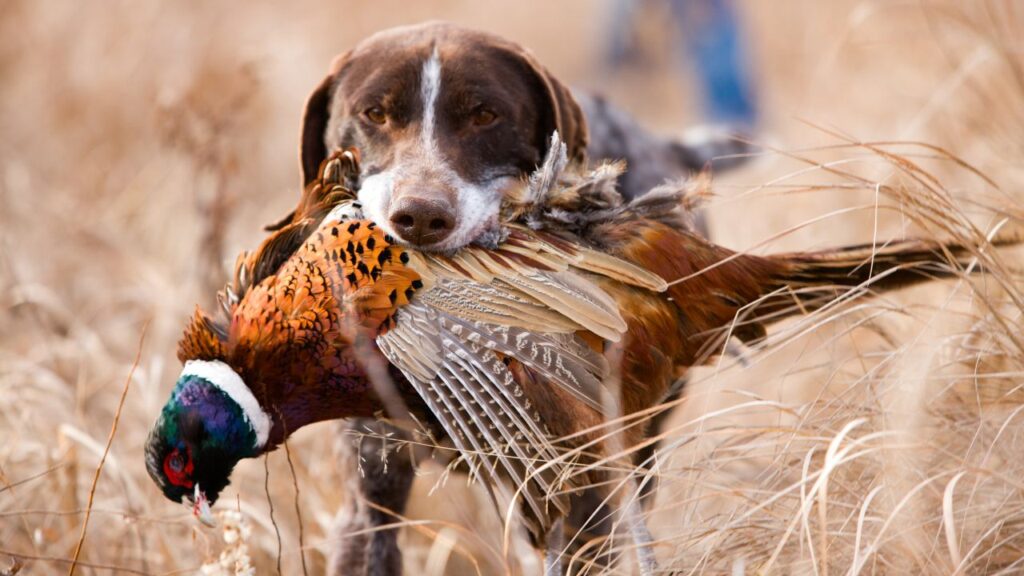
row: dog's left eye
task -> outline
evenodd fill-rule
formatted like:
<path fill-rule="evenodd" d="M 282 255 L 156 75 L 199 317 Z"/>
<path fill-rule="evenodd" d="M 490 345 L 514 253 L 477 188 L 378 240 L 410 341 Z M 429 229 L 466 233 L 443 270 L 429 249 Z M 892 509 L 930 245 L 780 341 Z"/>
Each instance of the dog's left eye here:
<path fill-rule="evenodd" d="M 484 108 L 479 108 L 472 113 L 471 120 L 474 126 L 482 127 L 492 125 L 497 119 L 497 115 L 493 112 Z"/>
<path fill-rule="evenodd" d="M 380 106 L 375 106 L 364 111 L 364 116 L 373 123 L 381 125 L 386 123 L 387 119 L 387 116 L 384 110 Z"/>

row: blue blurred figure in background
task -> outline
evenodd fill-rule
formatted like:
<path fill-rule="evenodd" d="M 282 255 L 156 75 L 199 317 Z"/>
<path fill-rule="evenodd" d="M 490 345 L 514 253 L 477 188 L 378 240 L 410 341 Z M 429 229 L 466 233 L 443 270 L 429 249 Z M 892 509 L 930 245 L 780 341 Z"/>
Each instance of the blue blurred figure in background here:
<path fill-rule="evenodd" d="M 667 4 L 671 22 L 679 42 L 680 60 L 693 62 L 703 106 L 703 112 L 708 122 L 745 130 L 751 130 L 757 122 L 757 109 L 742 35 L 731 0 L 659 0 Z M 636 56 L 635 18 L 639 9 L 655 0 L 612 0 L 608 62 L 613 68 L 621 66 Z"/>
<path fill-rule="evenodd" d="M 619 187 L 626 198 L 634 198 L 666 182 L 688 177 L 706 169 L 716 174 L 742 166 L 756 151 L 748 136 L 755 130 L 758 119 L 754 91 L 746 63 L 742 33 L 729 0 L 611 0 L 605 59 L 606 67 L 643 69 L 647 63 L 641 52 L 641 33 L 656 39 L 664 37 L 656 22 L 652 32 L 649 21 L 639 22 L 642 9 L 663 8 L 663 19 L 670 22 L 674 39 L 678 40 L 677 65 L 683 66 L 692 59 L 697 80 L 688 82 L 703 103 L 700 118 L 696 124 L 684 130 L 652 130 L 598 91 L 577 91 L 575 95 L 587 120 L 590 137 L 588 152 L 590 159 L 624 159 L 629 167 L 619 180 Z M 709 230 L 703 212 L 696 211 L 694 230 L 706 236 Z M 670 52 L 656 48 L 658 55 Z"/>

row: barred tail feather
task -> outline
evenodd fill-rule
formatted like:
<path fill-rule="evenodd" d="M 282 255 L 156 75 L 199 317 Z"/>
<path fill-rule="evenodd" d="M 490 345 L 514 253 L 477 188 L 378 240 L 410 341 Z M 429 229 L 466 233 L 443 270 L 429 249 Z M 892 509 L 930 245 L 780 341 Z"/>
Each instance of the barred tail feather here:
<path fill-rule="evenodd" d="M 835 295 L 829 288 L 863 288 L 876 293 L 904 288 L 932 280 L 957 276 L 969 271 L 981 271 L 976 249 L 960 244 L 909 240 L 880 245 L 866 244 L 818 252 L 774 255 L 768 258 L 779 264 L 774 282 L 776 290 L 758 309 L 758 317 L 770 316 L 773 321 L 793 314 L 810 312 L 828 304 Z"/>

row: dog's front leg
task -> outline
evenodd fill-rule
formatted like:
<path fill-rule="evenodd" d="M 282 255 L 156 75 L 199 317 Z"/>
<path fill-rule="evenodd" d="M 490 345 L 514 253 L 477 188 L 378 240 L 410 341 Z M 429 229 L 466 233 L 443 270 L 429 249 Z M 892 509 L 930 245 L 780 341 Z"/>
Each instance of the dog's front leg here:
<path fill-rule="evenodd" d="M 413 459 L 410 452 L 408 433 L 387 423 L 370 419 L 354 419 L 343 424 L 340 445 L 341 456 L 347 467 L 346 489 L 348 493 L 348 501 L 339 511 L 335 519 L 328 574 L 332 576 L 396 576 L 402 574 L 402 556 L 398 544 L 398 527 L 386 527 L 399 521 L 404 512 L 415 474 Z"/>

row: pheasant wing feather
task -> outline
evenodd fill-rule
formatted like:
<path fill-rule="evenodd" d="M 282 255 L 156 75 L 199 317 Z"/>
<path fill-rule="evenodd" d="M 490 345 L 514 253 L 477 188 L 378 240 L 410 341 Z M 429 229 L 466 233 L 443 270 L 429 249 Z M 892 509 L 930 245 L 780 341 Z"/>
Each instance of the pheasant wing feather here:
<path fill-rule="evenodd" d="M 601 410 L 603 382 L 609 371 L 605 358 L 579 342 L 573 334 L 545 334 L 510 326 L 497 326 L 476 322 L 470 322 L 453 316 L 440 316 L 440 322 L 449 332 L 469 343 L 480 346 L 517 360 L 543 378 L 562 387 L 596 410 Z"/>
<path fill-rule="evenodd" d="M 547 524 L 550 495 L 560 492 L 556 482 L 560 470 L 549 466 L 538 472 L 543 463 L 557 460 L 558 454 L 515 378 L 493 349 L 494 344 L 484 331 L 474 331 L 474 325 L 415 301 L 399 311 L 395 328 L 378 338 L 378 346 L 388 359 L 403 372 L 451 437 L 459 450 L 474 456 L 477 473 L 481 463 L 486 472 L 496 478 L 504 476 L 518 486 L 534 520 Z M 564 513 L 568 506 L 562 495 L 552 501 Z M 428 352 L 422 354 L 416 343 Z"/>
<path fill-rule="evenodd" d="M 447 278 L 439 280 L 434 289 L 427 291 L 421 296 L 421 300 L 431 306 L 469 320 L 504 325 L 516 325 L 528 330 L 547 332 L 571 333 L 579 329 L 579 324 L 553 310 L 536 299 L 516 290 L 509 289 L 508 285 L 490 284 L 486 285 L 473 282 Z"/>

